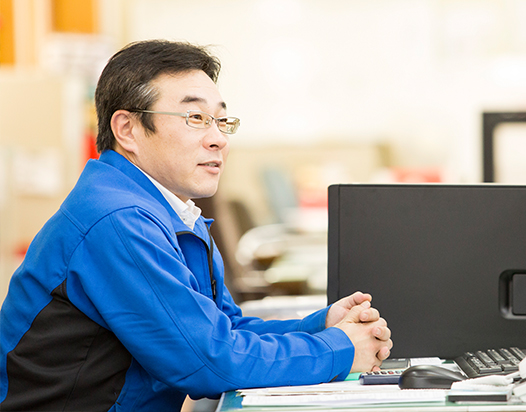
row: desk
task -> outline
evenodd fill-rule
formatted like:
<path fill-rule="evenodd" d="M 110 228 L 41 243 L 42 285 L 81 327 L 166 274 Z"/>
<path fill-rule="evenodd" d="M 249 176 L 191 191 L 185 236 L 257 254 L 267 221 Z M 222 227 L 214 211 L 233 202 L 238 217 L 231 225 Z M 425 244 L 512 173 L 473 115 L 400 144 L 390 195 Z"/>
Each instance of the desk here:
<path fill-rule="evenodd" d="M 341 404 L 337 405 L 305 406 L 285 406 L 275 407 L 257 406 L 243 407 L 242 402 L 242 398 L 238 396 L 237 391 L 234 391 L 223 394 L 217 408 L 216 412 L 276 412 L 319 411 L 357 412 L 361 411 L 372 412 L 384 412 L 388 410 L 398 412 L 407 411 L 430 412 L 448 411 L 455 412 L 488 412 L 493 411 L 497 412 L 516 411 L 526 411 L 526 403 L 499 403 L 495 402 L 481 403 L 454 403 L 443 401 L 431 402 L 392 403 L 349 405 Z M 374 387 L 368 385 L 372 394 L 375 388 L 381 390 L 383 385 Z M 350 385 L 360 385 L 356 382 L 349 382 Z"/>

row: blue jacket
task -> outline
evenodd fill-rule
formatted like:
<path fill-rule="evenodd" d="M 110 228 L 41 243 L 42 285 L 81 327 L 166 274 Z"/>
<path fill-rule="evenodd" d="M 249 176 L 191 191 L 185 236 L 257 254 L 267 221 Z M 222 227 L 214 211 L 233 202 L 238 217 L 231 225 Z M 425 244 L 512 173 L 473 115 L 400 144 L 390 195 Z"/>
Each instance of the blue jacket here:
<path fill-rule="evenodd" d="M 350 370 L 354 355 L 353 345 L 344 333 L 336 328 L 323 329 L 327 308 L 300 320 L 269 321 L 243 316 L 224 284 L 223 261 L 208 232 L 211 221 L 200 217 L 193 231 L 186 227 L 161 194 L 143 173 L 116 152 L 107 151 L 97 160 L 89 161 L 77 184 L 58 211 L 45 225 L 32 242 L 24 261 L 12 277 L 8 294 L 0 313 L 0 410 L 65 410 L 158 411 L 179 410 L 187 393 L 193 398 L 216 397 L 222 392 L 239 388 L 320 383 L 344 378 Z"/>

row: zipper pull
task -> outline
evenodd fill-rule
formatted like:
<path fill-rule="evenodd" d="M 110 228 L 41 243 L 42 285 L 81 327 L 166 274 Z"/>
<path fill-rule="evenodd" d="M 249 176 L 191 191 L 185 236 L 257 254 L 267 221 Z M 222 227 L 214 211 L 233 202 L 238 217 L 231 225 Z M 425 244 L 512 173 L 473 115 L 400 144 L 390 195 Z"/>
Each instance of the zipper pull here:
<path fill-rule="evenodd" d="M 216 298 L 216 280 L 214 279 L 212 279 L 211 284 L 213 298 L 214 302 Z"/>

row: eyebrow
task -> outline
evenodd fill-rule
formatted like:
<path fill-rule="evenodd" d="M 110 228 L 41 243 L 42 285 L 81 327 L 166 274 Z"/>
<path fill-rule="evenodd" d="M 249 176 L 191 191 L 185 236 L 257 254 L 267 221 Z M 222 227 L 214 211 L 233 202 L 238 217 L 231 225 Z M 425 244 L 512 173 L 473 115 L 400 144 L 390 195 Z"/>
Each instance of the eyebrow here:
<path fill-rule="evenodd" d="M 200 103 L 207 103 L 206 99 L 200 97 L 194 96 L 185 96 L 181 101 L 181 103 L 191 103 L 195 102 Z M 223 101 L 219 103 L 219 105 L 222 109 L 226 109 L 226 103 Z"/>

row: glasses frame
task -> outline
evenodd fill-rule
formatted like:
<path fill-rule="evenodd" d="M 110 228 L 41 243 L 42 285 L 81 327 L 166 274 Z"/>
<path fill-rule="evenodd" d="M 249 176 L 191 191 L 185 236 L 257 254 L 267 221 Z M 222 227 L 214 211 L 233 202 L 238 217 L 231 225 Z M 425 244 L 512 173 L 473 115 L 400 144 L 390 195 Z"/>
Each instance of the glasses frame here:
<path fill-rule="evenodd" d="M 228 116 L 217 118 L 207 113 L 197 110 L 189 110 L 185 113 L 181 112 L 175 112 L 159 111 L 136 109 L 131 109 L 130 112 L 136 112 L 154 114 L 158 114 L 169 115 L 173 116 L 184 117 L 188 126 L 195 129 L 207 129 L 211 127 L 212 123 L 210 122 L 202 122 L 206 127 L 197 127 L 193 125 L 189 124 L 189 118 L 192 113 L 196 113 L 205 115 L 212 119 L 216 124 L 218 128 L 222 133 L 229 134 L 235 134 L 240 124 L 240 118 Z M 234 123 L 234 130 L 232 131 L 222 130 L 220 123 L 221 121 L 232 122 Z"/>

